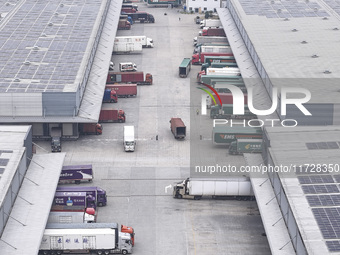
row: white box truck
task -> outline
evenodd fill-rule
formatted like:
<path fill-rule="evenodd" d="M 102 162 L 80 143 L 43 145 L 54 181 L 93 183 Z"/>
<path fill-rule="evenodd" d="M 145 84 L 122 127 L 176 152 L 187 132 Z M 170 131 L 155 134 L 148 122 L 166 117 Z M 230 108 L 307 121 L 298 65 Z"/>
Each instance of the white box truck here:
<path fill-rule="evenodd" d="M 94 208 L 87 208 L 85 212 L 71 211 L 51 211 L 48 218 L 48 222 L 46 223 L 92 223 L 96 222 L 96 214 L 94 210 Z"/>
<path fill-rule="evenodd" d="M 137 71 L 137 65 L 135 63 L 129 62 L 122 62 L 124 63 L 119 63 L 119 71 L 122 72 Z"/>
<path fill-rule="evenodd" d="M 139 42 L 121 42 L 117 43 L 114 43 L 113 50 L 113 54 L 124 54 L 137 53 L 141 53 L 142 51 L 142 44 Z"/>
<path fill-rule="evenodd" d="M 132 243 L 130 234 L 119 232 L 118 228 L 118 224 L 108 223 L 97 223 L 89 224 L 78 223 L 74 224 L 48 224 L 44 232 L 39 250 L 39 254 L 68 254 L 72 253 L 91 254 L 117 254 L 115 253 L 125 254 L 132 253 Z"/>
<path fill-rule="evenodd" d="M 123 141 L 124 149 L 127 153 L 129 151 L 133 152 L 135 150 L 136 142 L 135 137 L 134 126 L 124 126 L 124 139 Z"/>
<path fill-rule="evenodd" d="M 185 180 L 174 185 L 173 192 L 173 198 L 179 198 L 200 199 L 204 196 L 212 196 L 213 198 L 220 197 L 236 197 L 240 199 L 243 198 L 252 198 L 254 195 L 251 185 L 250 179 L 245 177 L 236 178 L 214 179 L 188 178 Z"/>
<path fill-rule="evenodd" d="M 216 19 L 205 19 L 201 21 L 200 24 L 200 28 L 202 29 L 204 27 L 222 27 L 222 24 L 220 20 Z"/>
<path fill-rule="evenodd" d="M 152 38 L 149 38 L 145 36 L 116 36 L 115 39 L 114 43 L 123 43 L 121 42 L 130 43 L 141 43 L 143 48 L 152 48 L 154 47 Z"/>

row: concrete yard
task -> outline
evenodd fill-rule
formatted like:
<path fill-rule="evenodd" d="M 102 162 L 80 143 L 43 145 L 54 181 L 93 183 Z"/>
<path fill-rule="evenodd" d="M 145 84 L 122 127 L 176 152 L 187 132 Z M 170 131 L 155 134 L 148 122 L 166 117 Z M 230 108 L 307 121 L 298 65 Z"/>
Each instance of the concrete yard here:
<path fill-rule="evenodd" d="M 190 177 L 190 140 L 199 141 L 197 128 L 202 122 L 211 123 L 209 116 L 196 116 L 196 102 L 190 99 L 190 91 L 195 85 L 196 76 L 201 66 L 193 66 L 189 78 L 178 78 L 178 67 L 184 57 L 191 57 L 193 50 L 192 38 L 198 35 L 199 27 L 194 21 L 196 14 L 182 14 L 175 8 L 148 8 L 145 3 L 139 3 L 139 10 L 145 10 L 154 15 L 156 23 L 134 23 L 131 30 L 117 32 L 117 36 L 134 35 L 145 35 L 153 39 L 155 47 L 143 49 L 141 54 L 112 56 L 116 72 L 120 62 L 136 62 L 139 71 L 152 74 L 154 82 L 152 86 L 139 86 L 137 98 L 120 98 L 117 104 L 111 104 L 113 108 L 125 110 L 126 123 L 103 123 L 103 134 L 99 136 L 94 135 L 82 136 L 78 141 L 63 141 L 63 152 L 67 152 L 64 165 L 81 164 L 92 164 L 95 172 L 95 179 L 92 185 L 100 186 L 107 191 L 109 205 L 98 209 L 98 222 L 115 222 L 134 227 L 136 234 L 133 255 L 185 255 L 237 254 L 244 255 L 260 255 L 271 254 L 257 206 L 256 201 L 218 200 L 204 198 L 198 201 L 173 199 L 171 185 Z M 137 138 L 136 152 L 126 153 L 123 148 L 123 125 L 134 125 Z M 175 140 L 170 130 L 170 117 L 181 117 L 187 127 L 187 138 L 183 141 Z M 227 153 L 226 148 L 216 148 L 211 143 L 211 131 L 204 128 L 201 134 L 203 138 L 202 143 L 207 151 L 213 152 L 220 157 L 226 157 Z M 228 161 L 239 165 L 246 164 L 242 156 L 229 156 Z M 37 142 L 41 147 L 49 151 L 50 142 Z M 38 148 L 38 153 L 44 151 Z"/>

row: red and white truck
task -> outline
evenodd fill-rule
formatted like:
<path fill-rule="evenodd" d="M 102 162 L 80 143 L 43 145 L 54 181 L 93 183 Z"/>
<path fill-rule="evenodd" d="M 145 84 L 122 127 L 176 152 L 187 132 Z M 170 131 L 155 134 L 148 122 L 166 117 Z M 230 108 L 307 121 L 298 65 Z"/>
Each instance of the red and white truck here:
<path fill-rule="evenodd" d="M 116 110 L 111 108 L 107 108 L 103 109 L 102 107 L 99 118 L 99 122 L 109 122 L 116 123 L 114 122 L 124 123 L 125 121 L 125 114 L 123 110 Z"/>
<path fill-rule="evenodd" d="M 208 29 L 203 29 L 202 32 L 202 36 L 221 36 L 226 37 L 226 36 L 225 32 L 223 28 L 206 28 Z"/>
<path fill-rule="evenodd" d="M 230 46 L 201 46 L 201 52 L 196 53 L 192 55 L 192 64 L 200 64 L 204 63 L 204 58 L 207 56 L 233 56 L 233 53 Z"/>
<path fill-rule="evenodd" d="M 106 89 L 111 89 L 111 90 L 116 92 L 117 97 L 125 97 L 125 98 L 129 97 L 133 97 L 137 96 L 137 85 L 135 84 L 107 84 L 105 88 Z"/>
<path fill-rule="evenodd" d="M 111 72 L 111 70 L 108 74 L 107 79 L 107 84 L 122 83 L 135 83 L 138 85 L 152 85 L 153 79 L 152 75 L 150 73 L 146 73 L 145 76 L 145 80 L 144 77 L 144 73 L 142 72 Z"/>

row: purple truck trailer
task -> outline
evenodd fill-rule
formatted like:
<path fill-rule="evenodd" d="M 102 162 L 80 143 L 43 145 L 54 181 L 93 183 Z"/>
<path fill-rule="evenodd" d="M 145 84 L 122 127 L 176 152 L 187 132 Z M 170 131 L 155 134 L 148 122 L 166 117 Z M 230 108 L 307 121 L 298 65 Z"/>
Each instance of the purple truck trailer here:
<path fill-rule="evenodd" d="M 90 165 L 75 165 L 63 166 L 60 176 L 59 181 L 60 185 L 62 183 L 71 183 L 76 182 L 74 183 L 78 184 L 83 181 L 90 182 L 92 182 L 93 178 L 93 171 L 91 163 Z"/>
<path fill-rule="evenodd" d="M 87 200 L 88 207 L 92 207 L 95 208 L 95 205 L 100 206 L 105 206 L 107 203 L 107 198 L 106 191 L 98 187 L 88 186 L 58 186 L 56 191 L 59 192 L 86 192 L 88 202 Z"/>
<path fill-rule="evenodd" d="M 96 206 L 95 200 L 94 198 L 89 196 L 86 192 L 72 191 L 57 191 L 54 197 L 52 206 L 51 211 L 70 211 L 85 212 L 88 207 L 93 208 L 97 207 Z"/>

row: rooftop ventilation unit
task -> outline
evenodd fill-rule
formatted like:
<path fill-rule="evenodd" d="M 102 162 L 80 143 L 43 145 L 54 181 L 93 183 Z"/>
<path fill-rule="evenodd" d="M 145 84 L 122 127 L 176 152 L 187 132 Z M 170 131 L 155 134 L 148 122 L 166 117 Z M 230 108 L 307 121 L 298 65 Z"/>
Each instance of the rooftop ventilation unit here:
<path fill-rule="evenodd" d="M 33 48 L 33 50 L 39 50 L 39 46 L 36 46 L 36 44 Z"/>
<path fill-rule="evenodd" d="M 15 82 L 20 82 L 20 79 L 19 78 L 15 78 L 14 81 Z"/>
<path fill-rule="evenodd" d="M 300 42 L 302 43 L 300 44 L 307 44 L 308 42 L 304 40 Z"/>
<path fill-rule="evenodd" d="M 313 58 L 317 58 L 320 57 L 316 54 L 313 54 L 312 57 Z"/>
<path fill-rule="evenodd" d="M 298 30 L 294 28 L 295 29 L 290 30 L 293 32 L 297 32 Z"/>
<path fill-rule="evenodd" d="M 26 65 L 30 65 L 30 61 L 25 61 L 24 64 Z"/>
<path fill-rule="evenodd" d="M 330 74 L 333 73 L 329 70 L 326 70 L 322 73 L 326 74 Z"/>

